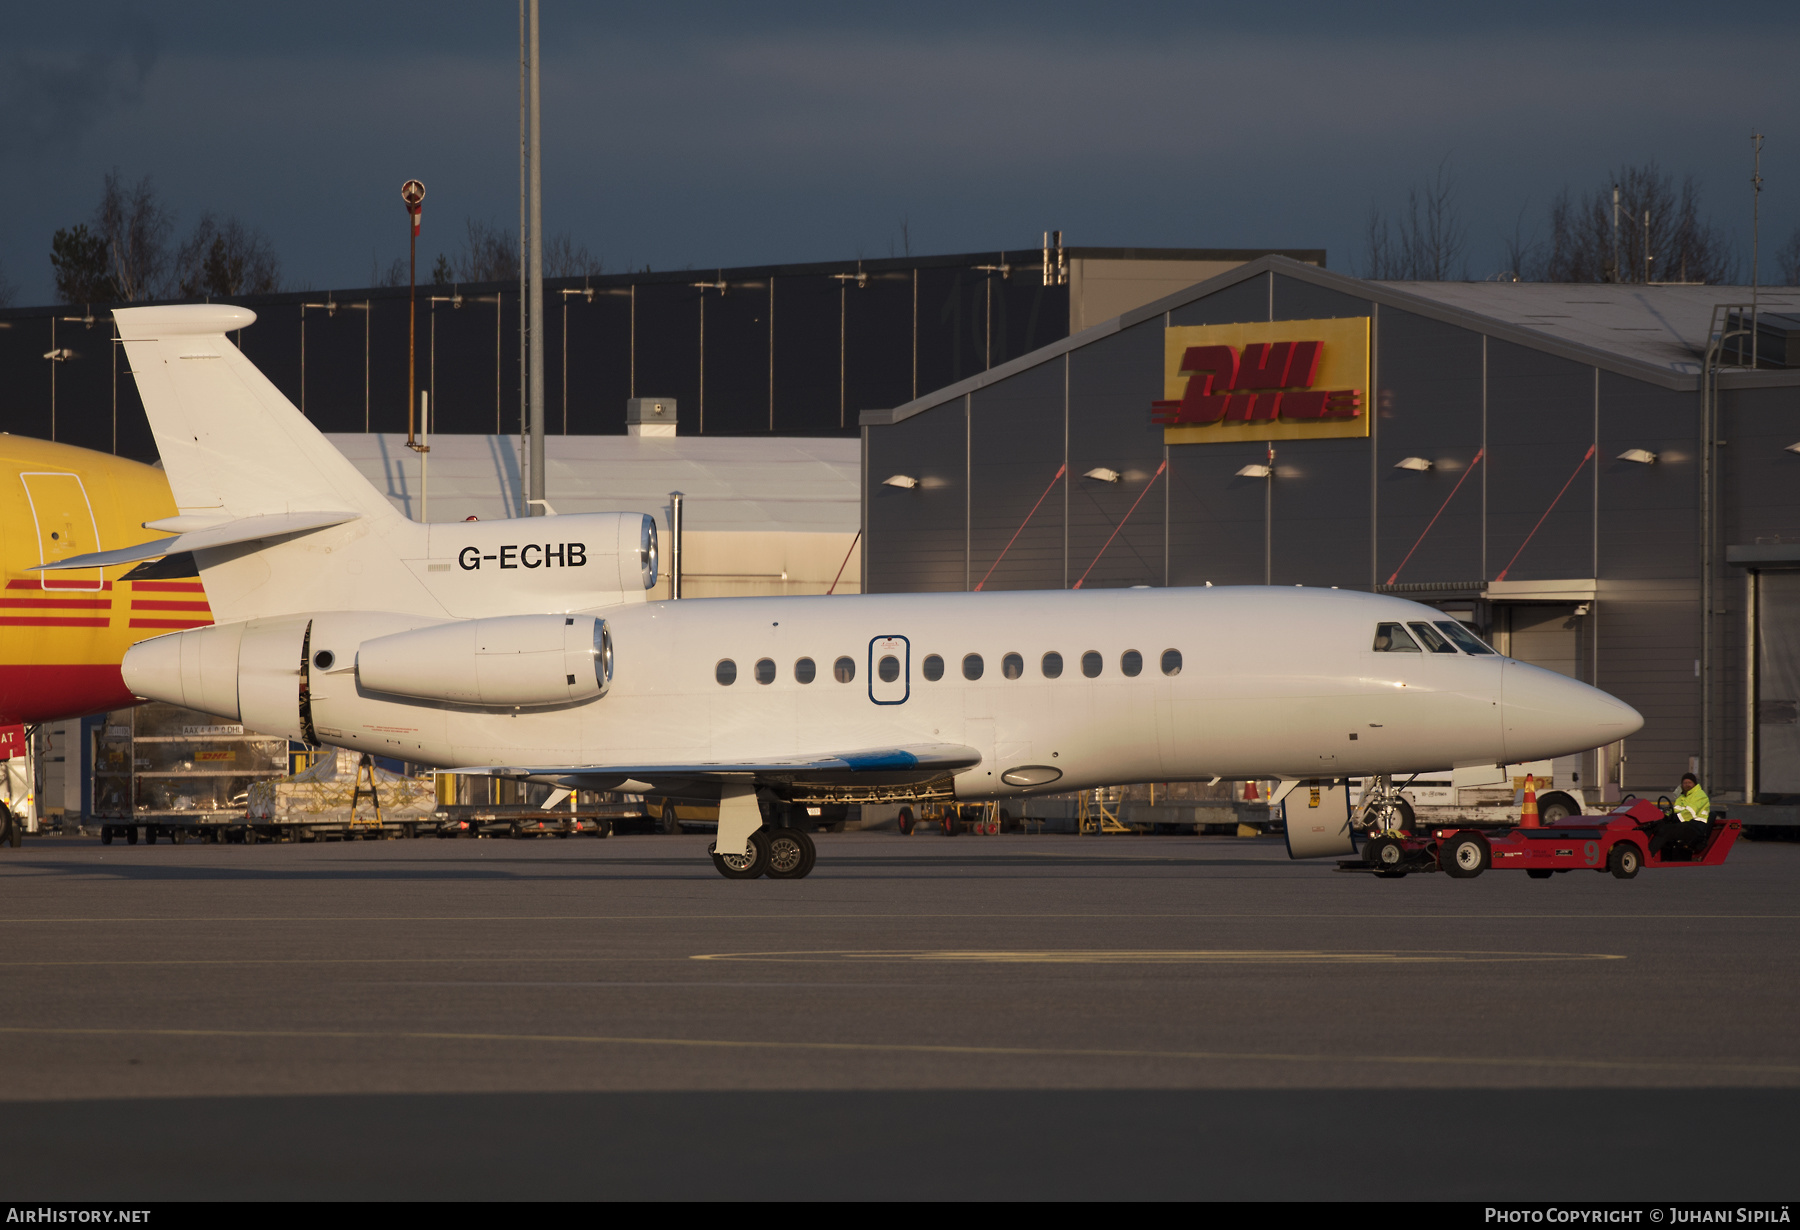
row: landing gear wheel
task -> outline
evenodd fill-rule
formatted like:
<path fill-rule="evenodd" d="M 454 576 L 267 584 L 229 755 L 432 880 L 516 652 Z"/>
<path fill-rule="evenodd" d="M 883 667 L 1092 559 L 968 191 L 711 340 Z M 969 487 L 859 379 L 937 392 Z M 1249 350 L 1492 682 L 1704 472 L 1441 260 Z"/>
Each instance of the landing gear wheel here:
<path fill-rule="evenodd" d="M 1440 848 L 1439 861 L 1441 868 L 1453 878 L 1476 878 L 1491 865 L 1491 851 L 1486 840 L 1478 834 L 1465 832 L 1457 834 L 1446 840 Z"/>
<path fill-rule="evenodd" d="M 1526 868 L 1528 878 L 1539 879 L 1550 879 L 1555 873 L 1555 869 L 1539 868 Z"/>
<path fill-rule="evenodd" d="M 809 873 L 816 859 L 816 850 L 809 835 L 799 828 L 784 827 L 773 830 L 768 837 L 768 864 L 766 874 L 771 878 L 801 878 Z"/>
<path fill-rule="evenodd" d="M 1365 860 L 1376 869 L 1377 874 L 1385 878 L 1399 878 L 1407 874 L 1405 869 L 1406 851 L 1401 842 L 1391 836 L 1382 836 L 1374 839 L 1366 845 L 1363 852 Z"/>
<path fill-rule="evenodd" d="M 915 821 L 913 812 L 910 806 L 902 806 L 899 810 L 897 816 L 897 825 L 901 835 L 912 836 L 915 830 Z"/>
<path fill-rule="evenodd" d="M 769 866 L 769 849 L 768 838 L 760 828 L 750 836 L 748 854 L 722 855 L 716 852 L 716 843 L 709 844 L 708 850 L 720 874 L 730 879 L 753 879 L 765 874 Z"/>
<path fill-rule="evenodd" d="M 1418 831 L 1415 811 L 1409 802 L 1402 798 L 1395 804 L 1397 812 L 1398 828 L 1405 833 L 1416 835 Z"/>
<path fill-rule="evenodd" d="M 1635 877 L 1642 865 L 1641 855 L 1635 843 L 1628 841 L 1619 841 L 1610 851 L 1607 862 L 1608 869 L 1615 878 L 1628 879 Z"/>

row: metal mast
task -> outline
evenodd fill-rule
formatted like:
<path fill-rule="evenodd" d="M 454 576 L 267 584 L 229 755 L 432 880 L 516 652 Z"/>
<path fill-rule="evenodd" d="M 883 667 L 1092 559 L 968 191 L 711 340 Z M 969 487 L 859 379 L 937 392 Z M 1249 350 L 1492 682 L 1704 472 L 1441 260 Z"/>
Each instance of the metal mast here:
<path fill-rule="evenodd" d="M 545 514 L 544 439 L 546 413 L 544 371 L 544 311 L 543 302 L 539 1 L 529 0 L 529 236 L 527 245 L 529 288 L 529 407 L 530 411 L 529 506 L 532 516 Z"/>

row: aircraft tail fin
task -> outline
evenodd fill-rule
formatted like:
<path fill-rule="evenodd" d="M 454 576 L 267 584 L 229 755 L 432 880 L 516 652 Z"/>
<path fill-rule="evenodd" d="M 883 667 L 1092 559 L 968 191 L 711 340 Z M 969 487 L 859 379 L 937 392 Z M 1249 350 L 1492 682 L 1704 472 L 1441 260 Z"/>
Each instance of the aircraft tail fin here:
<path fill-rule="evenodd" d="M 155 543 L 164 554 L 191 550 L 215 617 L 220 623 L 313 610 L 384 610 L 440 614 L 442 607 L 403 562 L 424 553 L 428 532 L 399 513 L 226 336 L 255 322 L 255 313 L 237 306 L 208 304 L 116 309 L 114 314 L 180 516 L 161 520 L 151 527 L 178 531 L 178 536 Z"/>
<path fill-rule="evenodd" d="M 222 303 L 117 309 L 114 314 L 177 506 L 183 514 L 222 514 L 235 518 L 337 509 L 380 521 L 401 515 L 231 342 L 226 334 L 254 323 L 254 312 Z"/>

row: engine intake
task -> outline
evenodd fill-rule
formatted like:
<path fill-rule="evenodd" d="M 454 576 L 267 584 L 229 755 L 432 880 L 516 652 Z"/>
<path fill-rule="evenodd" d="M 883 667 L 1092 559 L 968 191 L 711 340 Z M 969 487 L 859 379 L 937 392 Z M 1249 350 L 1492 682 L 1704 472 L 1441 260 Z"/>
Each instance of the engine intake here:
<path fill-rule="evenodd" d="M 547 614 L 498 617 L 459 621 L 380 637 L 363 642 L 357 651 L 355 667 L 359 684 L 368 690 L 406 697 L 488 707 L 544 706 L 596 699 L 607 692 L 613 672 L 613 648 L 606 620 L 592 616 Z"/>

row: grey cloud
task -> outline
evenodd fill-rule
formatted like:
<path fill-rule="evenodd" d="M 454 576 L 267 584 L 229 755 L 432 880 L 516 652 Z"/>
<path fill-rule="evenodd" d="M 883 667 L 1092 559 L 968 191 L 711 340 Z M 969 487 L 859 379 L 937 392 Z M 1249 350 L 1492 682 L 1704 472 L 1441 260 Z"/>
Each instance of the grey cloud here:
<path fill-rule="evenodd" d="M 127 15 L 89 25 L 74 7 L 61 11 L 94 33 L 75 30 L 69 42 L 57 47 L 30 46 L 8 55 L 0 75 L 0 112 L 7 120 L 0 128 L 0 157 L 33 154 L 77 143 L 104 115 L 137 104 L 158 58 L 158 38 L 150 22 Z"/>

